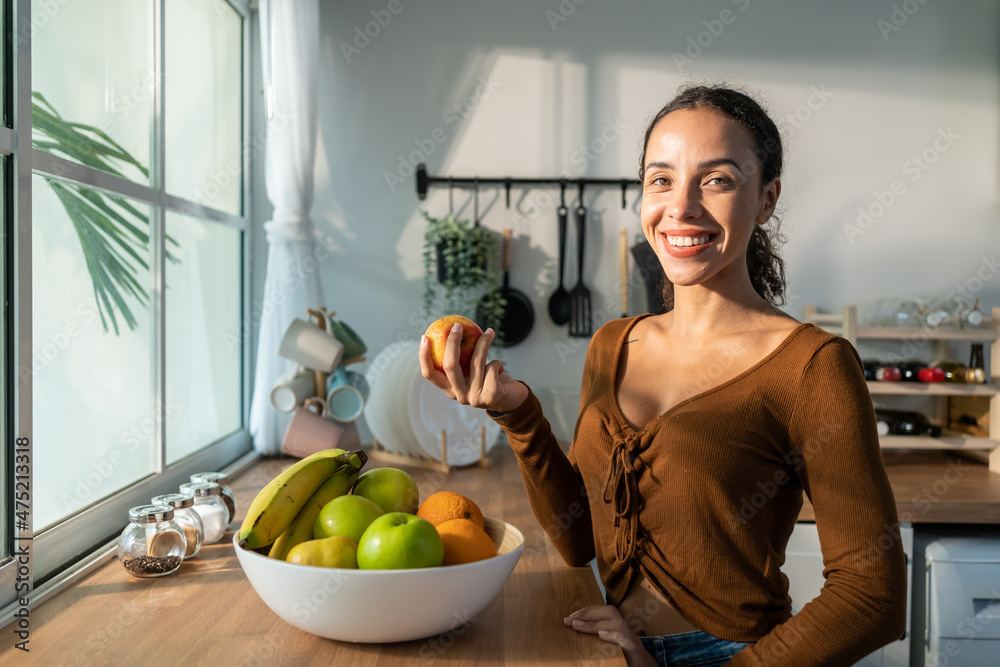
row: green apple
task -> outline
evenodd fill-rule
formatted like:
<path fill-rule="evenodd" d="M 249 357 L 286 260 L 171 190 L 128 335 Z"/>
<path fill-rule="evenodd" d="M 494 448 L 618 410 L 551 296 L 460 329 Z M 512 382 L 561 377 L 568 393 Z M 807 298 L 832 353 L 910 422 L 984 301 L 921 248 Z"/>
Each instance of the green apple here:
<path fill-rule="evenodd" d="M 415 513 L 419 505 L 419 492 L 416 484 L 410 475 L 401 469 L 386 467 L 370 469 L 359 476 L 356 482 L 352 493 L 369 499 L 381 508 L 385 513 L 398 512 Z"/>
<path fill-rule="evenodd" d="M 328 538 L 311 540 L 298 544 L 289 551 L 285 561 L 292 563 L 320 567 L 357 569 L 357 543 L 346 536 L 334 536 Z"/>
<path fill-rule="evenodd" d="M 442 565 L 444 555 L 443 543 L 435 527 L 427 521 L 414 515 L 401 512 L 392 512 L 375 519 L 364 532 L 358 546 L 357 560 L 360 569 L 401 569 L 435 567 Z"/>
<path fill-rule="evenodd" d="M 369 524 L 384 513 L 380 507 L 370 500 L 364 497 L 355 495 L 344 495 L 333 499 L 322 508 L 313 527 L 313 539 L 319 539 L 342 535 L 348 537 L 355 542 L 359 542 L 362 535 Z"/>

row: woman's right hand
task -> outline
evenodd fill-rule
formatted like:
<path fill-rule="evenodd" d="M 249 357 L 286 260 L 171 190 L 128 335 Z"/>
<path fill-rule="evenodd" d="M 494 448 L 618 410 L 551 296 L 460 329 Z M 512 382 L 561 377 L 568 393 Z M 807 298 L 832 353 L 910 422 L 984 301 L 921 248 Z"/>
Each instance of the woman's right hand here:
<path fill-rule="evenodd" d="M 502 362 L 495 360 L 487 363 L 488 348 L 496 336 L 492 328 L 486 330 L 477 342 L 472 358 L 470 376 L 466 379 L 459 365 L 460 344 L 462 336 L 462 324 L 455 324 L 447 339 L 443 363 L 444 372 L 437 370 L 432 363 L 430 341 L 426 336 L 422 336 L 418 352 L 421 372 L 425 378 L 460 403 L 497 412 L 507 412 L 519 407 L 528 396 L 528 388 L 505 372 Z"/>

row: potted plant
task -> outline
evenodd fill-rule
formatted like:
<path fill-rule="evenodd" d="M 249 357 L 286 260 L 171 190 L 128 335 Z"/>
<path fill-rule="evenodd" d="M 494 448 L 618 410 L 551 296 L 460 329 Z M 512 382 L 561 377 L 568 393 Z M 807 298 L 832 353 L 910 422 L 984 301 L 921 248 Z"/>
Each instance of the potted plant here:
<path fill-rule="evenodd" d="M 496 236 L 487 229 L 455 217 L 450 213 L 442 218 L 431 217 L 425 210 L 422 214 L 428 223 L 424 239 L 423 257 L 424 265 L 424 314 L 434 318 L 447 314 L 460 314 L 475 320 L 478 312 L 486 320 L 497 321 L 502 314 L 505 302 L 499 291 L 499 273 L 496 260 L 498 247 Z"/>

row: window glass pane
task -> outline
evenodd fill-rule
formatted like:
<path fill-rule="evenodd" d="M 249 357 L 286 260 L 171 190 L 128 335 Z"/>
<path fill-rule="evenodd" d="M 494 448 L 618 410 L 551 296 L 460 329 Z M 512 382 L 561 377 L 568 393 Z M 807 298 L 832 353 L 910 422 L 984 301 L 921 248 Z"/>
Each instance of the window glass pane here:
<path fill-rule="evenodd" d="M 171 463 L 239 429 L 242 424 L 242 339 L 240 335 L 241 290 L 241 231 L 221 224 L 193 218 L 169 211 L 166 216 L 167 248 L 176 261 L 168 261 L 166 271 L 166 419 L 167 463 Z"/>
<path fill-rule="evenodd" d="M 33 178 L 32 263 L 32 332 L 34 525 L 36 531 L 153 472 L 157 424 L 152 387 L 153 319 L 149 305 L 152 284 L 149 268 L 150 249 L 146 240 L 150 207 L 35 174 Z"/>
<path fill-rule="evenodd" d="M 93 0 L 89 2 L 57 2 L 49 0 L 35 0 L 32 5 L 32 84 L 35 94 L 33 115 L 32 142 L 37 148 L 143 183 L 148 183 L 152 103 L 155 83 L 151 43 L 152 3 L 133 0 Z M 72 128 L 67 123 L 78 123 L 87 126 Z"/>
<path fill-rule="evenodd" d="M 165 75 L 165 179 L 167 192 L 226 212 L 240 214 L 242 206 L 241 122 L 242 62 L 242 20 L 224 1 L 208 2 L 201 0 L 166 0 Z"/>

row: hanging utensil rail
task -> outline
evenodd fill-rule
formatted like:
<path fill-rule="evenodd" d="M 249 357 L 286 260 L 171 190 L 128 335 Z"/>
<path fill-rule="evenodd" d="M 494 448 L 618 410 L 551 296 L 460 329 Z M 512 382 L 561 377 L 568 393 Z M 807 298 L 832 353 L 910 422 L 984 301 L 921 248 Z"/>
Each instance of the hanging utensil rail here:
<path fill-rule="evenodd" d="M 416 172 L 416 189 L 419 200 L 424 200 L 430 187 L 441 185 L 451 188 L 460 187 L 503 186 L 506 190 L 506 204 L 510 205 L 510 188 L 516 186 L 565 187 L 574 185 L 581 187 L 617 187 L 621 189 L 622 208 L 627 208 L 626 195 L 628 188 L 641 187 L 641 181 L 633 179 L 569 178 L 561 177 L 539 178 L 505 177 L 470 177 L 432 176 L 428 174 L 424 163 L 419 163 Z"/>

